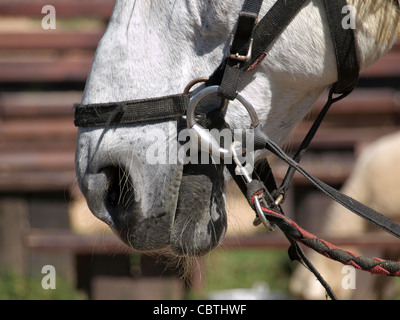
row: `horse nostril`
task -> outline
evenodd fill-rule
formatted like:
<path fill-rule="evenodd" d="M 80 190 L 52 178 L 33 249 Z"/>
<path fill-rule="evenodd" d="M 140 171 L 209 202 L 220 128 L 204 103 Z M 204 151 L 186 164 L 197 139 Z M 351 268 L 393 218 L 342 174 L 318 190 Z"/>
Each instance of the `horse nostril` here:
<path fill-rule="evenodd" d="M 119 177 L 120 179 L 122 169 L 118 167 L 110 167 L 103 169 L 106 174 L 108 179 L 107 190 L 106 199 L 106 203 L 113 207 L 117 206 L 118 202 L 118 200 L 120 197 L 121 192 L 120 194 Z"/>
<path fill-rule="evenodd" d="M 127 210 L 131 205 L 134 201 L 134 189 L 133 184 L 131 180 L 129 172 L 121 166 L 110 166 L 100 170 L 105 174 L 107 178 L 107 188 L 105 196 L 105 203 L 106 207 L 115 222 L 116 215 L 122 212 Z"/>

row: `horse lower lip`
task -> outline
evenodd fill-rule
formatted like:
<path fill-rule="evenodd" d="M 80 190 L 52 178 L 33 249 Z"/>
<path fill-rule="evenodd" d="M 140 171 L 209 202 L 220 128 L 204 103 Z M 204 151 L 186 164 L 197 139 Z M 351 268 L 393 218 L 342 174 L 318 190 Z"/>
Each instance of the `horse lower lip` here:
<path fill-rule="evenodd" d="M 177 212 L 176 216 L 179 216 L 179 214 L 185 214 L 187 215 L 190 211 L 190 216 L 195 220 L 198 214 L 206 208 L 208 209 L 210 206 L 211 191 L 212 187 L 212 183 L 209 178 L 203 175 L 191 176 L 193 175 L 183 175 L 181 183 L 181 187 L 179 195 L 177 208 Z M 181 212 L 181 211 L 191 210 L 188 212 Z"/>
<path fill-rule="evenodd" d="M 204 240 L 200 240 L 200 234 L 207 230 L 207 223 L 209 219 L 211 181 L 203 176 L 198 176 L 184 175 L 182 178 L 180 191 L 177 204 L 177 208 L 171 234 L 171 246 L 172 250 L 180 255 L 197 255 L 196 251 L 200 251 L 199 248 L 205 246 L 199 242 L 204 242 Z M 210 244 L 206 244 L 208 247 Z"/>
<path fill-rule="evenodd" d="M 213 165 L 189 165 L 184 168 L 184 173 L 181 181 L 175 217 L 171 231 L 170 242 L 172 251 L 179 255 L 186 255 L 197 256 L 202 255 L 208 252 L 216 246 L 225 233 L 226 227 L 226 216 L 222 194 L 222 170 L 218 169 Z"/>

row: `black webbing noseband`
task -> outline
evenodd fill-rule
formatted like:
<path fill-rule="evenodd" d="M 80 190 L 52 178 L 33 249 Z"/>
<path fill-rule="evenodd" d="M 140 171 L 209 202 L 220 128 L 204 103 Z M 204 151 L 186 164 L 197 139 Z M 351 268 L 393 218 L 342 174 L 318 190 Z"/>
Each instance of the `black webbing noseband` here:
<path fill-rule="evenodd" d="M 321 0 L 324 4 L 335 52 L 338 76 L 337 81 L 330 89 L 327 103 L 320 113 L 292 159 L 264 133 L 261 126 L 255 120 L 254 131 L 255 150 L 266 149 L 288 164 L 288 170 L 280 186 L 278 188 L 267 161 L 262 168 L 255 168 L 253 174 L 245 179 L 235 173 L 240 164 L 225 164 L 233 178 L 257 214 L 256 223 L 264 223 L 268 229 L 276 225 L 281 229 L 291 244 L 289 254 L 292 259 L 301 261 L 312 271 L 324 287 L 331 298 L 335 298 L 335 294 L 306 257 L 298 242 L 303 244 L 330 258 L 373 273 L 400 276 L 400 263 L 385 261 L 375 258 L 365 258 L 340 249 L 310 234 L 285 216 L 280 205 L 283 201 L 291 183 L 295 171 L 299 172 L 324 193 L 346 208 L 400 239 L 400 226 L 388 218 L 331 187 L 307 173 L 299 164 L 302 156 L 312 140 L 331 105 L 350 94 L 356 86 L 359 78 L 359 65 L 354 31 L 350 28 L 346 29 L 342 27 L 342 8 L 347 5 L 346 0 Z M 218 88 L 218 95 L 227 101 L 236 99 L 238 95 L 238 88 L 242 74 L 247 71 L 252 71 L 264 58 L 273 41 L 277 38 L 309 0 L 277 0 L 264 17 L 258 21 L 262 0 L 245 0 L 237 22 L 236 29 L 231 38 L 229 52 L 214 72 L 205 82 L 206 87 Z M 79 104 L 75 105 L 75 125 L 79 127 L 104 127 L 136 123 L 175 119 L 185 116 L 192 99 L 191 93 L 187 89 L 184 93 L 163 97 L 138 100 L 83 105 Z M 389 0 L 398 6 L 398 0 Z"/>

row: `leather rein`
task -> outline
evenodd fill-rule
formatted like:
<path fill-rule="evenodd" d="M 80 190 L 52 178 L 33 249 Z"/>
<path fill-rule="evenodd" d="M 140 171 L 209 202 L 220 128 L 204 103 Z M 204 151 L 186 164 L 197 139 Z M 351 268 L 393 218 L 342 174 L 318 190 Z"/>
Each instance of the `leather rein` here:
<path fill-rule="evenodd" d="M 313 138 L 331 105 L 349 95 L 356 87 L 359 77 L 359 66 L 354 31 L 342 27 L 342 8 L 347 5 L 346 0 L 323 0 L 335 51 L 338 76 L 338 81 L 331 87 L 327 103 L 320 113 L 294 156 L 290 157 L 264 133 L 254 108 L 238 91 L 241 75 L 245 72 L 251 72 L 265 57 L 269 46 L 277 38 L 309 0 L 277 0 L 263 18 L 257 20 L 263 0 L 245 0 L 237 22 L 236 29 L 232 35 L 228 52 L 225 58 L 210 77 L 196 79 L 189 84 L 183 93 L 162 97 L 118 102 L 75 105 L 75 125 L 79 127 L 105 127 L 143 122 L 158 121 L 186 117 L 187 127 L 192 129 L 197 137 L 206 144 L 209 150 L 215 150 L 223 156 L 229 154 L 234 161 L 226 165 L 232 176 L 256 213 L 255 225 L 262 223 L 271 231 L 276 225 L 281 229 L 291 244 L 289 251 L 290 259 L 302 261 L 316 276 L 332 299 L 336 298 L 335 294 L 306 257 L 298 243 L 302 243 L 327 257 L 372 273 L 400 276 L 400 263 L 373 258 L 366 258 L 340 249 L 312 235 L 285 216 L 280 205 L 284 201 L 286 193 L 290 186 L 294 173 L 297 171 L 315 185 L 318 189 L 349 210 L 400 239 L 400 225 L 381 214 L 333 188 L 309 174 L 299 164 L 300 160 Z M 223 149 L 219 145 L 196 120 L 196 108 L 199 102 L 210 94 L 218 94 L 224 102 L 224 110 L 229 102 L 236 99 L 245 107 L 251 118 L 251 128 L 254 135 L 254 150 L 266 149 L 288 164 L 286 176 L 278 188 L 266 159 L 263 167 L 250 171 L 237 159 L 244 152 L 240 141 L 233 141 L 230 149 Z M 189 91 L 196 82 L 204 82 L 206 87 L 194 95 Z M 398 0 L 389 0 L 398 6 Z"/>

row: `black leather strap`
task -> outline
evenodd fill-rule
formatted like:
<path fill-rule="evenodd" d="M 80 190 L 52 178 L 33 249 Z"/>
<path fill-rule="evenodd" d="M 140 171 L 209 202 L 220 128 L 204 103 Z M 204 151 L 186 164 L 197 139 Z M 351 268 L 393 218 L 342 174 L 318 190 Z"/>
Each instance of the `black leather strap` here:
<path fill-rule="evenodd" d="M 221 90 L 219 94 L 223 98 L 231 100 L 235 99 L 239 82 L 246 60 L 250 57 L 253 40 L 253 32 L 257 22 L 259 13 L 263 0 L 246 0 L 239 15 L 235 33 L 232 38 L 227 58 L 225 62 L 224 71 L 220 82 Z"/>
<path fill-rule="evenodd" d="M 343 7 L 347 5 L 347 0 L 324 0 L 324 4 L 330 29 L 331 35 L 333 42 L 336 59 L 338 76 L 337 82 L 334 86 L 334 94 L 340 94 L 345 93 L 353 90 L 357 85 L 359 77 L 359 63 L 357 54 L 355 37 L 353 29 L 343 27 L 342 22 L 344 17 L 342 11 Z"/>
<path fill-rule="evenodd" d="M 311 182 L 320 190 L 337 202 L 354 213 L 379 227 L 385 231 L 399 238 L 400 238 L 400 225 L 385 216 L 335 189 L 316 178 L 312 176 L 307 172 L 295 161 L 288 156 L 286 154 L 281 148 L 268 138 L 262 130 L 261 124 L 255 128 L 255 135 L 257 140 L 264 142 L 264 147 L 270 151 L 290 166 L 294 168 L 301 174 Z"/>
<path fill-rule="evenodd" d="M 158 121 L 177 118 L 186 114 L 187 108 L 190 98 L 190 94 L 179 94 L 148 99 L 144 99 L 120 102 L 100 103 L 86 105 L 82 104 L 74 104 L 75 112 L 74 126 L 83 127 L 91 127 L 130 124 L 140 122 L 145 122 Z"/>
<path fill-rule="evenodd" d="M 257 61 L 261 55 L 265 53 L 271 44 L 290 23 L 307 1 L 308 0 L 278 0 L 264 17 L 260 21 L 255 28 L 253 38 L 253 45 L 251 59 L 242 64 L 238 64 L 226 58 L 211 76 L 205 85 L 220 85 L 222 82 L 227 89 L 222 92 L 225 98 L 232 99 L 236 90 L 241 74 Z M 324 4 L 326 11 L 329 25 L 334 47 L 337 65 L 338 80 L 334 87 L 334 93 L 339 94 L 351 91 L 356 87 L 359 77 L 359 64 L 357 54 L 354 32 L 351 28 L 343 28 L 342 23 L 344 16 L 342 12 L 342 8 L 347 5 L 346 0 L 324 0 Z M 245 52 L 247 49 L 242 49 L 238 52 Z M 230 87 L 225 84 L 230 82 Z"/>
<path fill-rule="evenodd" d="M 303 155 L 307 149 L 313 139 L 319 128 L 324 118 L 331 107 L 335 103 L 341 100 L 351 93 L 351 91 L 340 95 L 341 96 L 334 97 L 334 87 L 329 91 L 328 99 L 325 105 L 318 115 L 314 122 L 292 159 L 296 162 L 299 163 Z M 289 167 L 285 176 L 277 192 L 283 196 L 285 195 L 290 187 L 294 174 L 296 170 L 294 167 Z"/>
<path fill-rule="evenodd" d="M 230 73 L 236 73 L 236 79 L 239 79 L 241 74 L 251 66 L 268 49 L 271 44 L 290 23 L 295 16 L 308 0 L 278 0 L 260 21 L 256 26 L 253 33 L 253 43 L 251 55 L 251 59 L 242 64 L 235 70 L 231 70 L 232 66 L 228 67 L 228 59 L 224 59 L 222 63 L 217 68 L 206 83 L 207 86 L 214 85 L 220 85 L 226 71 Z M 234 86 L 236 89 L 238 80 L 235 82 Z M 241 52 L 247 51 L 246 49 L 242 49 Z M 231 79 L 235 77 L 229 76 Z"/>

